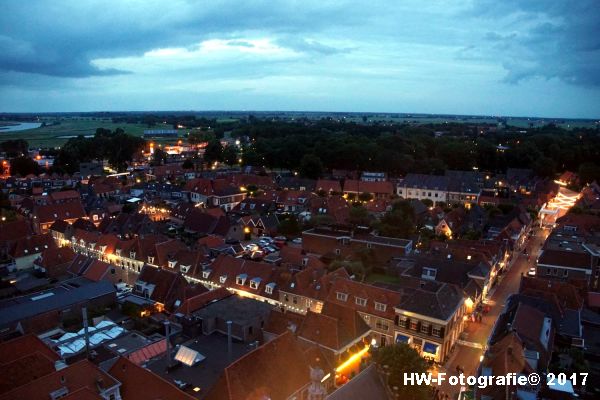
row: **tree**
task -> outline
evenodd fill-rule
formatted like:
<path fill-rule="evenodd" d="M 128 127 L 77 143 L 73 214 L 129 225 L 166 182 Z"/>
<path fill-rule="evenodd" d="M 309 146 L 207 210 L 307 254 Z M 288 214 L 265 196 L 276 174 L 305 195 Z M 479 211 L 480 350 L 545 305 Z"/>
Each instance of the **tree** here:
<path fill-rule="evenodd" d="M 154 151 L 150 165 L 153 166 L 159 166 L 165 164 L 167 160 L 167 156 L 168 156 L 166 152 L 160 148 L 156 148 Z"/>
<path fill-rule="evenodd" d="M 216 140 L 214 133 L 210 132 L 197 131 L 193 131 L 189 133 L 188 138 L 188 142 L 193 145 L 199 144 L 201 143 L 210 142 Z"/>
<path fill-rule="evenodd" d="M 204 156 L 204 161 L 209 164 L 211 164 L 217 161 L 222 161 L 223 151 L 223 147 L 219 140 L 214 139 L 208 143 L 205 149 Z"/>
<path fill-rule="evenodd" d="M 296 236 L 300 234 L 301 228 L 296 217 L 292 215 L 280 222 L 277 231 L 280 235 L 281 234 L 288 236 Z"/>
<path fill-rule="evenodd" d="M 34 160 L 29 157 L 15 157 L 10 162 L 10 167 L 11 175 L 19 175 L 23 177 L 30 174 L 39 174 L 41 171 L 41 167 Z"/>
<path fill-rule="evenodd" d="M 310 153 L 303 156 L 299 166 L 301 176 L 312 179 L 318 179 L 323 171 L 323 165 L 320 158 L 312 153 Z"/>
<path fill-rule="evenodd" d="M 194 164 L 192 160 L 189 158 L 187 158 L 182 164 L 182 168 L 185 169 L 192 169 L 194 168 Z"/>
<path fill-rule="evenodd" d="M 356 205 L 351 208 L 349 212 L 348 223 L 354 226 L 354 227 L 359 226 L 369 226 L 370 221 L 369 214 L 366 208 L 360 205 Z"/>
<path fill-rule="evenodd" d="M 223 150 L 222 154 L 222 158 L 225 163 L 230 166 L 236 165 L 238 162 L 238 155 L 237 151 L 235 147 L 231 145 L 227 145 Z"/>
<path fill-rule="evenodd" d="M 578 172 L 581 184 L 592 183 L 590 182 L 596 181 L 600 182 L 600 166 L 593 162 L 582 163 Z"/>
<path fill-rule="evenodd" d="M 393 204 L 391 211 L 387 212 L 381 220 L 381 222 L 375 225 L 380 235 L 399 238 L 407 238 L 415 231 L 416 225 L 416 220 L 414 210 L 411 205 L 407 200 L 401 200 Z"/>
<path fill-rule="evenodd" d="M 365 192 L 363 192 L 358 195 L 358 199 L 362 202 L 367 202 L 373 199 L 373 195 L 371 193 Z"/>
<path fill-rule="evenodd" d="M 17 139 L 13 140 L 8 140 L 0 143 L 0 150 L 6 153 L 7 157 L 15 157 L 22 156 L 28 152 L 29 145 L 27 141 L 22 139 Z"/>
<path fill-rule="evenodd" d="M 404 374 L 426 374 L 430 364 L 422 358 L 415 349 L 404 343 L 398 343 L 375 349 L 372 354 L 374 361 L 380 369 L 390 374 L 386 380 L 390 390 L 397 386 L 399 397 L 413 400 L 423 400 L 431 398 L 431 388 L 426 385 L 404 385 Z"/>

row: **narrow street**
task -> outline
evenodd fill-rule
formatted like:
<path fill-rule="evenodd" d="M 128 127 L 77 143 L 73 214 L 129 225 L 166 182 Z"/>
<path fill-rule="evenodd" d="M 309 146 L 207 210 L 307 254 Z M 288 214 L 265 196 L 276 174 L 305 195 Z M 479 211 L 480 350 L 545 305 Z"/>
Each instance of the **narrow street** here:
<path fill-rule="evenodd" d="M 535 266 L 535 261 L 545 238 L 545 231 L 538 229 L 535 235 L 527 240 L 525 247 L 531 256 L 530 260 L 521 252 L 513 257 L 512 263 L 496 285 L 487 303 L 490 307 L 490 311 L 483 316 L 482 322 L 468 322 L 462 337 L 465 343 L 457 345 L 448 362 L 439 370 L 451 375 L 457 374 L 457 365 L 467 375 L 475 375 L 480 362 L 480 358 L 483 354 L 484 348 L 493 329 L 498 316 L 502 313 L 505 304 L 510 295 L 518 292 L 521 274 L 526 275 L 530 267 Z M 439 389 L 443 392 L 449 394 L 451 398 L 456 398 L 461 388 L 448 385 L 447 381 Z"/>

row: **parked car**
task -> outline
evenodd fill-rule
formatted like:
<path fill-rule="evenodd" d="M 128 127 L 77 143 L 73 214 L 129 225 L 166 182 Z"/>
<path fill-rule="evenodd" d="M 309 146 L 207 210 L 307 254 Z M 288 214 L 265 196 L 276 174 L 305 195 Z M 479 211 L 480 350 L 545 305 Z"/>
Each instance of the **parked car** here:
<path fill-rule="evenodd" d="M 293 243 L 298 244 L 302 244 L 302 238 L 296 238 L 292 240 Z"/>
<path fill-rule="evenodd" d="M 536 276 L 536 268 L 534 267 L 530 267 L 528 272 L 528 276 Z"/>
<path fill-rule="evenodd" d="M 273 253 L 279 250 L 277 250 L 277 249 L 271 246 L 267 246 L 263 249 L 265 250 L 269 252 L 269 253 Z"/>
<path fill-rule="evenodd" d="M 274 239 L 269 236 L 260 236 L 259 239 L 259 241 L 265 241 L 269 243 L 273 243 Z"/>

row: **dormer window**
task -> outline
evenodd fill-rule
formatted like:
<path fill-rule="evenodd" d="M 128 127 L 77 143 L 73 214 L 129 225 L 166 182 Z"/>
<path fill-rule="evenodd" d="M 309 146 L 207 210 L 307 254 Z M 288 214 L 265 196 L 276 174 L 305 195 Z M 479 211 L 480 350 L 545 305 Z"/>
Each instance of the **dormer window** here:
<path fill-rule="evenodd" d="M 154 257 L 152 256 L 148 256 L 148 263 L 153 264 L 154 262 Z"/>
<path fill-rule="evenodd" d="M 130 252 L 130 258 L 135 259 L 136 255 L 136 252 Z"/>
<path fill-rule="evenodd" d="M 174 269 L 177 263 L 177 261 L 168 261 L 168 265 L 170 269 L 171 268 Z"/>
<path fill-rule="evenodd" d="M 265 286 L 265 290 L 266 294 L 273 294 L 274 289 L 276 285 L 273 281 Z"/>
<path fill-rule="evenodd" d="M 306 257 L 302 259 L 302 264 L 303 266 L 307 266 L 308 264 L 308 258 Z"/>
<path fill-rule="evenodd" d="M 387 305 L 383 303 L 375 302 L 375 309 L 378 311 L 385 312 L 387 307 Z"/>
<path fill-rule="evenodd" d="M 355 303 L 360 306 L 365 307 L 367 303 L 367 299 L 363 298 L 355 297 Z"/>
<path fill-rule="evenodd" d="M 422 274 L 421 278 L 424 279 L 431 280 L 435 280 L 437 272 L 438 271 L 434 268 L 424 267 L 422 271 Z"/>
<path fill-rule="evenodd" d="M 344 301 L 344 302 L 347 301 L 348 294 L 341 292 L 336 292 L 336 296 L 337 300 Z"/>
<path fill-rule="evenodd" d="M 261 278 L 254 278 L 250 280 L 250 287 L 253 289 L 258 289 L 261 281 Z"/>
<path fill-rule="evenodd" d="M 236 284 L 240 285 L 244 285 L 247 278 L 247 274 L 241 274 L 236 277 Z"/>
<path fill-rule="evenodd" d="M 224 284 L 225 283 L 227 279 L 227 275 L 222 275 L 219 280 L 221 284 Z"/>
<path fill-rule="evenodd" d="M 116 249 L 116 255 L 120 257 L 121 255 L 121 249 Z"/>
<path fill-rule="evenodd" d="M 187 273 L 189 270 L 191 266 L 189 265 L 180 265 L 180 269 L 182 273 Z"/>

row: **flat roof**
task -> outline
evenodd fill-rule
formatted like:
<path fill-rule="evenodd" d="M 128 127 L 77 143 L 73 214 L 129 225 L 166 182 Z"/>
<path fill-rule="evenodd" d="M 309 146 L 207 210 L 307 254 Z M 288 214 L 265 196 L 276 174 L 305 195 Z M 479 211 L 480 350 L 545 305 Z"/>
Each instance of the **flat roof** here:
<path fill-rule="evenodd" d="M 211 318 L 218 317 L 225 320 L 230 320 L 237 324 L 244 325 L 254 322 L 257 315 L 262 315 L 269 314 L 274 307 L 270 304 L 249 298 L 237 296 L 230 296 L 215 302 L 211 303 L 203 308 L 194 312 L 193 315 L 200 318 Z"/>
<path fill-rule="evenodd" d="M 200 387 L 200 392 L 192 394 L 196 397 L 201 398 L 205 396 L 218 380 L 227 366 L 249 352 L 253 349 L 251 345 L 242 343 L 233 339 L 232 344 L 232 357 L 229 361 L 227 342 L 227 336 L 219 333 L 214 333 L 207 336 L 200 336 L 181 344 L 199 353 L 206 358 L 197 364 L 190 367 L 183 364 L 179 367 L 173 369 L 166 373 L 166 362 L 165 357 L 161 357 L 148 363 L 145 367 L 170 382 L 177 380 L 188 383 L 193 387 Z"/>
<path fill-rule="evenodd" d="M 107 295 L 117 293 L 111 282 L 101 281 L 70 289 L 67 289 L 64 285 L 52 289 L 13 299 L 9 302 L 5 302 L 0 310 L 0 326 L 4 326 L 39 314 L 58 309 L 63 309 L 75 304 Z"/>

